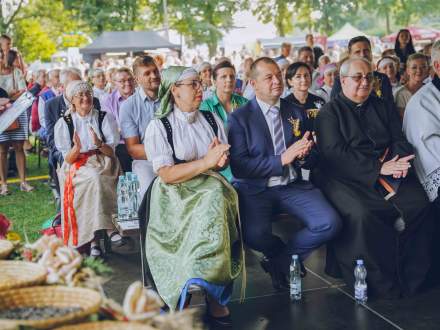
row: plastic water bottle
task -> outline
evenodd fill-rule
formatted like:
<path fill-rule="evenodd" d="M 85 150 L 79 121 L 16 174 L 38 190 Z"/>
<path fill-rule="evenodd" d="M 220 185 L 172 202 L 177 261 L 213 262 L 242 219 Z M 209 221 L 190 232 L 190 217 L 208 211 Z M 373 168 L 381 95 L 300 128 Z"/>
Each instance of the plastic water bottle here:
<path fill-rule="evenodd" d="M 301 276 L 301 268 L 299 260 L 298 255 L 292 255 L 292 260 L 290 266 L 290 297 L 292 301 L 296 301 L 301 300 L 302 293 Z"/>
<path fill-rule="evenodd" d="M 367 271 L 364 265 L 364 264 L 363 260 L 359 259 L 355 268 L 354 273 L 355 278 L 354 291 L 355 299 L 358 304 L 362 304 L 366 303 L 368 298 L 367 295 L 367 282 L 366 284 Z"/>
<path fill-rule="evenodd" d="M 133 207 L 132 218 L 137 218 L 138 216 L 138 211 L 140 203 L 140 196 L 139 192 L 140 186 L 139 182 L 138 177 L 137 175 L 133 173 L 132 176 L 133 199 Z"/>
<path fill-rule="evenodd" d="M 119 221 L 123 221 L 128 220 L 129 216 L 129 206 L 128 204 L 130 200 L 129 197 L 128 191 L 128 187 L 126 179 L 124 176 L 119 176 L 119 179 L 117 189 L 117 195 L 118 215 L 118 219 Z"/>

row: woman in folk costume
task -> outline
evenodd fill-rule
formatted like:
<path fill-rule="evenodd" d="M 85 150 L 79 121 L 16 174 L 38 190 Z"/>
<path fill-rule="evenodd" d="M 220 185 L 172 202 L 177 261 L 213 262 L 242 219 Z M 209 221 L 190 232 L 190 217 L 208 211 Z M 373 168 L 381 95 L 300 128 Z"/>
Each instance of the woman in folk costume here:
<path fill-rule="evenodd" d="M 207 291 L 208 319 L 217 324 L 230 324 L 229 311 L 226 306 L 231 297 L 233 280 L 239 276 L 243 266 L 243 253 L 238 220 L 238 197 L 232 186 L 217 172 L 228 165 L 228 145 L 223 123 L 215 114 L 199 111 L 202 95 L 201 81 L 196 71 L 190 68 L 175 66 L 163 71 L 159 94 L 161 105 L 154 120 L 147 126 L 144 143 L 146 154 L 158 176 L 148 191 L 150 195 L 149 208 L 147 212 L 146 254 L 149 268 L 159 294 L 171 310 L 183 308 L 189 285 L 199 285 Z"/>
<path fill-rule="evenodd" d="M 119 135 L 116 122 L 112 115 L 107 113 L 96 110 L 93 106 L 93 89 L 84 81 L 73 81 L 67 86 L 66 95 L 71 104 L 66 114 L 57 121 L 54 130 L 56 148 L 63 154 L 64 162 L 58 172 L 63 201 L 62 212 L 62 224 L 64 244 L 79 247 L 91 242 L 91 256 L 98 257 L 102 254 L 96 234 L 98 230 L 107 230 L 111 235 L 111 241 L 116 243 L 121 240 L 120 235 L 115 232 L 112 223 L 112 214 L 116 212 L 117 199 L 116 194 L 116 188 L 119 170 L 119 164 L 115 157 L 114 148 L 119 142 Z"/>

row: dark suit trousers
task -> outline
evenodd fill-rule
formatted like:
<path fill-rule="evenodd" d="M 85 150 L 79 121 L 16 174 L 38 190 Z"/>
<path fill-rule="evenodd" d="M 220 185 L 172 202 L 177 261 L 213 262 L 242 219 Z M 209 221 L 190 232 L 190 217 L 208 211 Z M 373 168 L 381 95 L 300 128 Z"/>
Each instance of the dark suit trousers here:
<path fill-rule="evenodd" d="M 121 165 L 121 167 L 124 173 L 127 172 L 131 172 L 132 170 L 132 163 L 133 159 L 132 158 L 129 154 L 125 144 L 120 144 L 116 146 L 115 153 Z"/>
<path fill-rule="evenodd" d="M 338 214 L 329 203 L 319 189 L 306 182 L 300 182 L 282 186 L 271 187 L 257 193 L 250 192 L 246 189 L 238 189 L 240 206 L 240 211 L 243 227 L 244 241 L 251 248 L 258 251 L 271 258 L 283 253 L 299 255 L 301 260 L 305 259 L 312 251 L 331 239 L 338 233 L 342 223 Z M 293 216 L 302 222 L 305 227 L 299 231 L 289 235 L 290 239 L 285 243 L 277 236 L 272 234 L 272 214 L 284 214 Z"/>

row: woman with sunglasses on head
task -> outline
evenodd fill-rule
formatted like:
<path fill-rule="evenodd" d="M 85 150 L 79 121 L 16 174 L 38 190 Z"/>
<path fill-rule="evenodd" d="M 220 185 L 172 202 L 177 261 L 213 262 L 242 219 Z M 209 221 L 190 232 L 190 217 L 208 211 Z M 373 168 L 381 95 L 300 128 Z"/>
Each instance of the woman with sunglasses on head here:
<path fill-rule="evenodd" d="M 235 75 L 235 67 L 228 61 L 223 61 L 216 65 L 213 70 L 213 77 L 215 89 L 213 96 L 203 101 L 200 106 L 200 110 L 212 112 L 221 118 L 225 127 L 230 113 L 248 102 L 246 98 L 234 93 L 235 83 L 236 80 Z M 228 166 L 222 173 L 229 181 L 232 179 L 232 174 Z"/>
<path fill-rule="evenodd" d="M 117 124 L 112 114 L 99 111 L 93 107 L 93 90 L 87 82 L 76 80 L 68 84 L 66 90 L 66 96 L 71 105 L 64 115 L 57 121 L 54 130 L 56 148 L 63 154 L 64 162 L 57 172 L 60 184 L 60 190 L 62 194 L 62 224 L 64 244 L 79 248 L 91 242 L 90 255 L 94 257 L 102 257 L 102 252 L 99 246 L 98 232 L 104 230 L 109 234 L 112 243 L 120 243 L 123 238 L 116 232 L 112 223 L 112 216 L 117 210 L 116 189 L 119 171 L 119 163 L 116 158 L 114 150 L 120 139 Z"/>
<path fill-rule="evenodd" d="M 237 225 L 238 207 L 238 197 L 233 187 L 217 172 L 228 165 L 229 148 L 223 122 L 216 114 L 198 110 L 202 99 L 202 85 L 197 71 L 191 68 L 173 66 L 163 71 L 158 96 L 162 102 L 155 118 L 146 129 L 144 144 L 146 153 L 152 162 L 154 171 L 159 175 L 147 192 L 149 209 L 147 209 L 146 254 L 150 272 L 160 295 L 171 310 L 184 308 L 190 284 L 200 286 L 207 292 L 208 316 L 212 323 L 219 325 L 229 325 L 231 321 L 227 304 L 231 297 L 233 280 L 239 276 L 242 268 L 242 245 Z"/>

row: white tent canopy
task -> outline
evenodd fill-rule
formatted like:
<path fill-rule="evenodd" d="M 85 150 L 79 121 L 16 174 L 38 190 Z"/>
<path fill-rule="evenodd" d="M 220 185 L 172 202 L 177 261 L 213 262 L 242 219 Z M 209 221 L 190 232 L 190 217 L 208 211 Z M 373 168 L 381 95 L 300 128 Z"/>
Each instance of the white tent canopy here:
<path fill-rule="evenodd" d="M 349 40 L 354 37 L 359 36 L 364 36 L 369 37 L 365 33 L 359 30 L 353 26 L 349 23 L 346 23 L 342 28 L 327 39 L 328 42 L 335 42 Z"/>

